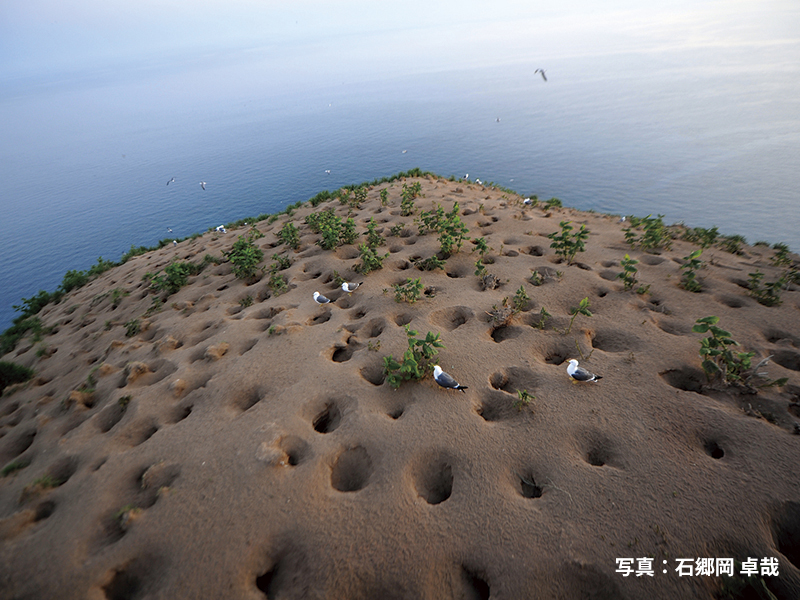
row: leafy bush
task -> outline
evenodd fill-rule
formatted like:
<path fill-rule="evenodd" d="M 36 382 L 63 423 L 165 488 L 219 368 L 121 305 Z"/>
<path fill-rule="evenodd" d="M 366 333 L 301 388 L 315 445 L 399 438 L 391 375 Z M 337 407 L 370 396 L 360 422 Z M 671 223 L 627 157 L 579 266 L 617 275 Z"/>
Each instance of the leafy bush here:
<path fill-rule="evenodd" d="M 523 286 L 521 285 L 513 297 L 512 302 L 515 312 L 520 312 L 526 309 L 530 300 L 530 298 L 525 291 Z"/>
<path fill-rule="evenodd" d="M 748 286 L 750 295 L 763 305 L 768 306 L 777 306 L 781 304 L 781 290 L 786 283 L 783 277 L 771 283 L 766 283 L 762 285 L 762 281 L 765 275 L 758 270 L 749 274 Z"/>
<path fill-rule="evenodd" d="M 545 202 L 546 209 L 550 210 L 556 208 L 562 208 L 563 204 L 561 200 L 557 198 L 553 197 Z"/>
<path fill-rule="evenodd" d="M 703 249 L 697 249 L 688 256 L 684 258 L 684 264 L 680 267 L 684 272 L 681 281 L 681 286 L 688 291 L 697 293 L 702 291 L 702 286 L 696 276 L 697 270 L 703 266 L 702 262 L 699 258 Z"/>
<path fill-rule="evenodd" d="M 746 238 L 740 235 L 733 235 L 729 236 L 725 236 L 720 243 L 720 247 L 724 250 L 732 254 L 740 255 L 743 254 L 743 245 L 746 244 Z"/>
<path fill-rule="evenodd" d="M 378 254 L 373 248 L 366 244 L 362 244 L 359 246 L 361 263 L 355 267 L 356 271 L 362 274 L 366 274 L 374 270 L 378 270 L 382 268 L 382 261 L 389 256 L 388 252 L 383 255 Z"/>
<path fill-rule="evenodd" d="M 255 245 L 255 240 L 264 236 L 258 229 L 253 228 L 244 235 L 239 235 L 237 240 L 233 245 L 230 251 L 222 253 L 232 265 L 232 269 L 237 278 L 248 280 L 254 278 L 259 270 L 258 265 L 263 259 L 263 250 Z"/>
<path fill-rule="evenodd" d="M 700 245 L 702 249 L 705 249 L 712 246 L 716 241 L 719 234 L 717 226 L 707 229 L 698 227 L 687 229 L 681 238 L 692 243 L 696 243 Z"/>
<path fill-rule="evenodd" d="M 350 216 L 342 225 L 340 231 L 340 244 L 352 244 L 355 242 L 359 235 L 356 230 L 356 225 L 354 219 Z"/>
<path fill-rule="evenodd" d="M 371 217 L 370 221 L 367 225 L 367 246 L 373 250 L 385 243 L 385 239 L 376 231 L 377 225 L 375 222 L 373 217 Z"/>
<path fill-rule="evenodd" d="M 636 283 L 636 278 L 637 270 L 635 266 L 639 261 L 635 259 L 632 259 L 627 253 L 621 262 L 624 271 L 617 275 L 617 279 L 622 279 L 624 288 L 626 290 L 630 290 Z"/>
<path fill-rule="evenodd" d="M 125 323 L 126 331 L 126 337 L 133 337 L 141 331 L 141 324 L 139 319 L 133 319 Z"/>
<path fill-rule="evenodd" d="M 573 228 L 570 224 L 570 221 L 560 221 L 561 232 L 556 232 L 546 235 L 549 239 L 553 240 L 550 247 L 555 249 L 557 255 L 561 256 L 566 261 L 568 265 L 572 263 L 577 252 L 581 252 L 585 251 L 585 242 L 590 232 L 586 229 L 585 225 L 581 225 L 580 229 L 573 234 L 570 234 Z"/>
<path fill-rule="evenodd" d="M 162 291 L 170 295 L 177 292 L 180 288 L 188 283 L 189 276 L 199 273 L 202 268 L 198 265 L 185 261 L 173 261 L 161 272 L 155 274 L 147 273 L 144 277 L 150 280 L 150 284 L 153 289 L 157 291 Z"/>
<path fill-rule="evenodd" d="M 414 201 L 421 193 L 421 183 L 418 181 L 410 186 L 404 183 L 402 186 L 401 197 L 401 216 L 407 216 L 413 214 L 415 207 Z"/>
<path fill-rule="evenodd" d="M 716 326 L 720 317 L 710 316 L 698 319 L 693 327 L 694 333 L 710 333 L 709 337 L 701 339 L 699 353 L 702 360 L 702 367 L 710 383 L 717 376 L 724 382 L 742 382 L 744 372 L 751 368 L 751 360 L 755 354 L 754 352 L 734 352 L 731 347 L 741 345 L 733 339 L 731 333 Z"/>
<path fill-rule="evenodd" d="M 388 188 L 384 188 L 380 190 L 380 195 L 381 205 L 385 206 L 388 205 Z"/>
<path fill-rule="evenodd" d="M 661 248 L 667 249 L 671 248 L 672 242 L 671 234 L 663 222 L 664 215 L 658 215 L 656 218 L 649 214 L 646 218 L 640 219 L 633 217 L 630 218 L 631 226 L 623 230 L 625 234 L 625 240 L 633 247 L 639 246 L 642 250 L 649 251 Z M 633 229 L 640 226 L 644 229 L 642 236 L 637 236 Z"/>
<path fill-rule="evenodd" d="M 411 379 L 419 380 L 433 370 L 433 359 L 438 353 L 438 349 L 445 347 L 440 340 L 438 333 L 427 332 L 425 338 L 416 339 L 418 332 L 410 329 L 407 324 L 405 328 L 408 340 L 408 347 L 403 356 L 402 363 L 395 360 L 392 355 L 384 357 L 384 369 L 390 386 L 396 390 L 404 381 Z"/>
<path fill-rule="evenodd" d="M 28 367 L 11 362 L 5 361 L 0 361 L 0 393 L 6 387 L 17 383 L 21 383 L 29 380 L 35 375 L 35 371 Z"/>
<path fill-rule="evenodd" d="M 404 301 L 410 303 L 416 302 L 420 297 L 423 290 L 423 286 L 419 278 L 415 279 L 407 278 L 405 284 L 395 284 L 393 288 L 395 292 L 395 301 L 398 302 Z"/>
<path fill-rule="evenodd" d="M 441 260 L 435 255 L 434 255 L 426 259 L 419 259 L 412 261 L 418 269 L 425 271 L 432 271 L 436 269 L 444 269 L 445 261 Z"/>
<path fill-rule="evenodd" d="M 286 222 L 278 234 L 280 241 L 293 249 L 297 250 L 300 244 L 299 231 L 297 227 L 292 222 Z"/>

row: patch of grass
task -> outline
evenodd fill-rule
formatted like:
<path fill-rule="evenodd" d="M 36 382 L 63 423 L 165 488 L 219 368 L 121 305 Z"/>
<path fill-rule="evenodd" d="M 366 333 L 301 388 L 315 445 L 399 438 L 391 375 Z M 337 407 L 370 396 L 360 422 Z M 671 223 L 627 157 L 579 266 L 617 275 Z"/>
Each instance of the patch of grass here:
<path fill-rule="evenodd" d="M 728 236 L 724 236 L 718 245 L 724 250 L 732 254 L 739 255 L 743 254 L 743 247 L 746 243 L 746 237 L 739 235 L 732 235 Z"/>
<path fill-rule="evenodd" d="M 0 476 L 5 477 L 15 473 L 18 471 L 23 469 L 30 465 L 30 459 L 26 458 L 19 458 L 4 466 L 0 472 Z"/>
<path fill-rule="evenodd" d="M 132 337 L 138 334 L 141 330 L 141 323 L 139 319 L 135 318 L 135 319 L 130 320 L 124 324 L 126 331 L 126 337 Z"/>

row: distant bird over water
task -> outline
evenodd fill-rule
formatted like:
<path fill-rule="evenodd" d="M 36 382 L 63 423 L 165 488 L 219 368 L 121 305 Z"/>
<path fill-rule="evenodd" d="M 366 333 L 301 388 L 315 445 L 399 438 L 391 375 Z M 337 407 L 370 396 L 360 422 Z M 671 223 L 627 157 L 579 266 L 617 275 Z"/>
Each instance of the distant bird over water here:
<path fill-rule="evenodd" d="M 205 188 L 206 182 L 204 181 L 198 182 L 203 190 L 207 189 Z"/>
<path fill-rule="evenodd" d="M 464 390 L 468 389 L 468 388 L 457 383 L 453 377 L 443 371 L 439 365 L 434 365 L 434 380 L 442 387 L 456 390 L 460 390 L 465 393 Z"/>
<path fill-rule="evenodd" d="M 175 182 L 175 178 L 174 177 L 172 178 L 171 179 L 167 181 L 166 185 L 168 185 L 173 182 Z"/>
<path fill-rule="evenodd" d="M 536 69 L 534 73 L 535 74 L 539 72 L 546 83 L 547 79 L 545 75 L 545 70 L 543 69 Z"/>

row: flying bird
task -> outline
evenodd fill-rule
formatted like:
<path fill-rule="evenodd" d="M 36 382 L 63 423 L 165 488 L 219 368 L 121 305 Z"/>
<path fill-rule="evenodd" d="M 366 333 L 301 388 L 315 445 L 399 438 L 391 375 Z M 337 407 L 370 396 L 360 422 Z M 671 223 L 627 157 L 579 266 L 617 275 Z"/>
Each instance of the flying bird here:
<path fill-rule="evenodd" d="M 199 183 L 202 189 L 205 190 L 206 188 L 205 189 L 206 182 L 203 181 L 199 182 Z"/>
<path fill-rule="evenodd" d="M 539 72 L 546 83 L 547 79 L 545 75 L 545 70 L 543 69 L 536 69 L 534 73 L 535 74 Z"/>
<path fill-rule="evenodd" d="M 578 361 L 574 359 L 571 359 L 567 368 L 567 373 L 573 381 L 586 382 L 590 382 L 597 381 L 603 377 L 594 374 L 578 366 Z"/>
<path fill-rule="evenodd" d="M 166 182 L 167 187 L 170 183 L 175 182 L 175 178 L 174 177 L 172 178 Z"/>
<path fill-rule="evenodd" d="M 331 300 L 318 292 L 315 291 L 313 295 L 314 301 L 318 304 L 326 304 L 331 302 Z"/>
<path fill-rule="evenodd" d="M 349 294 L 355 291 L 363 282 L 352 283 L 350 282 L 343 282 L 341 288 L 345 292 Z"/>
<path fill-rule="evenodd" d="M 462 386 L 455 381 L 455 379 L 448 374 L 442 371 L 441 367 L 438 365 L 434 365 L 434 379 L 441 387 L 464 391 L 464 390 L 468 389 L 467 386 Z"/>

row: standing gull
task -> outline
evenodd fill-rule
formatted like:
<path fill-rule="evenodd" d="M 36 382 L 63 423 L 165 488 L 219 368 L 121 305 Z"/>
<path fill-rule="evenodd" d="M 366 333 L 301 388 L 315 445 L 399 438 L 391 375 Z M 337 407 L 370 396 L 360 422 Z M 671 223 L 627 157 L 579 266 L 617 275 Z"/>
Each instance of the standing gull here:
<path fill-rule="evenodd" d="M 534 74 L 539 73 L 540 73 L 542 77 L 545 82 L 547 81 L 547 79 L 545 75 L 545 70 L 540 68 L 535 70 Z"/>
<path fill-rule="evenodd" d="M 468 389 L 467 386 L 462 386 L 455 381 L 455 379 L 448 374 L 442 371 L 441 367 L 438 365 L 434 365 L 434 379 L 441 387 L 464 391 L 464 390 Z"/>
<path fill-rule="evenodd" d="M 597 381 L 603 377 L 594 374 L 578 366 L 578 361 L 574 359 L 571 359 L 567 368 L 567 373 L 573 381 L 586 382 L 590 382 Z"/>
<path fill-rule="evenodd" d="M 343 291 L 349 294 L 355 291 L 363 282 L 352 283 L 350 282 L 343 282 L 341 288 Z"/>
<path fill-rule="evenodd" d="M 314 301 L 318 304 L 326 304 L 331 302 L 331 300 L 323 295 L 316 291 L 315 291 L 313 295 Z"/>

